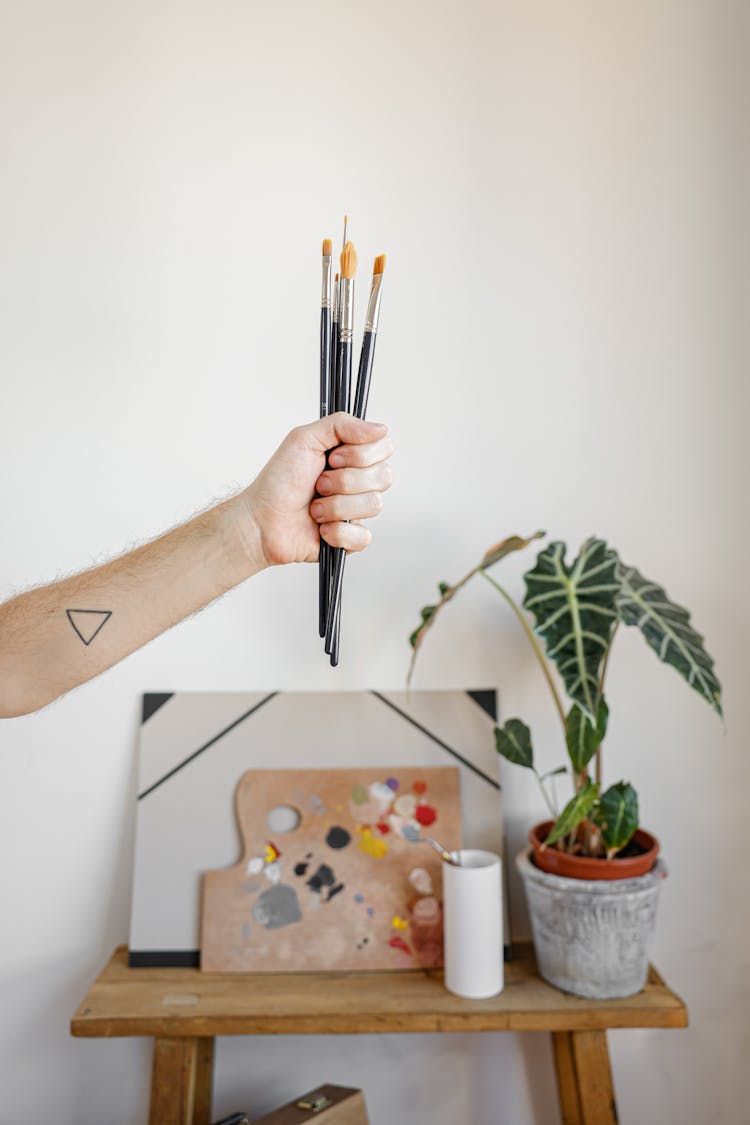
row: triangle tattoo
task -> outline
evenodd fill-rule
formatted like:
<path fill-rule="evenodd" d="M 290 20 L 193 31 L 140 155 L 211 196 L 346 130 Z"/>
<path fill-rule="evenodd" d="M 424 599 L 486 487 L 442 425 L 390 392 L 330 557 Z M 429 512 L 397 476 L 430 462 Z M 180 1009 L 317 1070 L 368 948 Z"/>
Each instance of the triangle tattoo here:
<path fill-rule="evenodd" d="M 84 644 L 88 646 L 97 635 L 112 615 L 112 611 L 107 611 L 72 609 L 67 609 L 66 613 L 71 625 Z"/>

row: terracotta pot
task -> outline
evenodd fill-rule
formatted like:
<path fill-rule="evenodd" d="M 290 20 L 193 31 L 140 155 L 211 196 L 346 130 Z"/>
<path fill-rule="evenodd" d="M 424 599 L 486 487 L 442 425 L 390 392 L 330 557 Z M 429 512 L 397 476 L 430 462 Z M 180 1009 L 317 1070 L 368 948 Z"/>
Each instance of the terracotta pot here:
<path fill-rule="evenodd" d="M 613 880 L 638 877 L 645 874 L 653 869 L 659 850 L 659 842 L 654 836 L 642 829 L 637 830 L 632 839 L 644 849 L 642 854 L 625 858 L 603 859 L 564 854 L 553 847 L 542 848 L 542 843 L 549 833 L 554 822 L 550 820 L 539 824 L 532 828 L 528 836 L 533 852 L 533 863 L 542 871 L 567 878 L 593 880 Z"/>

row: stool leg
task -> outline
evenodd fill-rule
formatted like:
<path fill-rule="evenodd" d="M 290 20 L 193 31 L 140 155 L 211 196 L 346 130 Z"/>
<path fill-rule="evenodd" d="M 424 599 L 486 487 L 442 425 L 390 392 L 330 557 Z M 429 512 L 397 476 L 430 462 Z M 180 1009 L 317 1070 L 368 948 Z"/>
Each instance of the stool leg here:
<path fill-rule="evenodd" d="M 211 1114 L 214 1048 L 215 1041 L 213 1037 L 205 1037 L 197 1040 L 197 1047 L 195 1091 L 192 1125 L 210 1125 Z"/>
<path fill-rule="evenodd" d="M 617 1125 L 618 1120 L 606 1036 L 606 1032 L 601 1030 L 562 1032 L 553 1033 L 553 1045 L 563 1125 Z"/>
<path fill-rule="evenodd" d="M 155 1039 L 153 1061 L 149 1125 L 209 1125 L 213 1058 L 213 1038 L 164 1037 Z"/>
<path fill-rule="evenodd" d="M 572 1032 L 554 1032 L 552 1035 L 554 1060 L 558 1086 L 562 1125 L 582 1125 L 582 1116 L 572 1044 Z"/>

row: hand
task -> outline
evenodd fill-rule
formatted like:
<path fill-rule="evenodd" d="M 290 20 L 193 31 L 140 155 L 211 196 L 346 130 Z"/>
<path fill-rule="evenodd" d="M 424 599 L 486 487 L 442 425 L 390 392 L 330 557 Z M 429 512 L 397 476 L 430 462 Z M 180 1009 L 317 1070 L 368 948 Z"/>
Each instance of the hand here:
<path fill-rule="evenodd" d="M 384 424 L 365 422 L 340 411 L 291 431 L 256 479 L 241 496 L 246 516 L 256 526 L 265 565 L 293 562 L 314 562 L 318 560 L 321 535 L 332 546 L 358 552 L 369 545 L 372 533 L 359 522 L 379 514 L 383 504 L 382 493 L 391 486 L 391 470 L 388 462 L 394 447 Z M 333 449 L 329 459 L 330 468 L 326 471 L 326 452 Z"/>

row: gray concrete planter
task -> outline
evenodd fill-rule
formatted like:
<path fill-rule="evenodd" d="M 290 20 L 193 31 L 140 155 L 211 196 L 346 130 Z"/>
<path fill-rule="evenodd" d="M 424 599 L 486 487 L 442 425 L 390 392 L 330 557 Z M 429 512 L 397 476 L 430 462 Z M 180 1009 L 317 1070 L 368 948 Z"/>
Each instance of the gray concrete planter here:
<path fill-rule="evenodd" d="M 516 865 L 523 879 L 530 914 L 539 974 L 547 981 L 562 990 L 587 998 L 606 999 L 629 996 L 639 992 L 645 985 L 660 888 L 667 871 L 659 859 L 652 871 L 640 877 L 609 881 L 572 879 L 546 873 L 538 869 L 530 860 L 530 849 L 516 856 Z"/>

